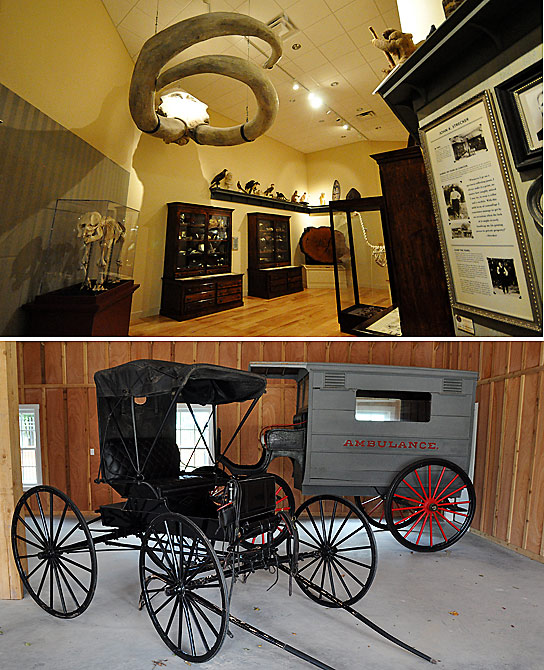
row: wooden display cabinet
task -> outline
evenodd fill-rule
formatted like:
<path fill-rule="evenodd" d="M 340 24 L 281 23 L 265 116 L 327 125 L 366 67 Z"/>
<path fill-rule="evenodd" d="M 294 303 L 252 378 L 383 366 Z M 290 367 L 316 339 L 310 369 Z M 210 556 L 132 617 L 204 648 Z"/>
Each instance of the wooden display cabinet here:
<path fill-rule="evenodd" d="M 160 314 L 178 320 L 183 320 L 236 307 L 243 305 L 242 292 L 242 275 L 231 273 L 232 215 L 232 209 L 220 208 L 175 202 L 168 204 L 168 212 L 163 279 Z"/>
<path fill-rule="evenodd" d="M 248 213 L 248 295 L 268 299 L 296 292 L 303 291 L 302 272 L 302 266 L 291 266 L 290 228 L 289 227 L 290 217 L 281 215 L 258 213 Z"/>

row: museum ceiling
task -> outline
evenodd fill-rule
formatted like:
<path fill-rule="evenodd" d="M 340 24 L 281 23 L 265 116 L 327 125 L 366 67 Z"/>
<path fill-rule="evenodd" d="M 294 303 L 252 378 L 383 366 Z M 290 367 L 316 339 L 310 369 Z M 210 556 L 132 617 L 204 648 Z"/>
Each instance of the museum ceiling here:
<path fill-rule="evenodd" d="M 208 0 L 102 0 L 114 23 L 131 57 L 135 60 L 143 43 L 158 30 L 189 17 L 212 11 L 233 11 L 247 14 L 267 23 L 283 15 L 278 30 L 283 39 L 283 58 L 269 73 L 280 98 L 280 108 L 277 120 L 267 135 L 304 153 L 312 152 L 362 140 L 405 140 L 407 133 L 380 97 L 371 93 L 384 76 L 383 70 L 388 65 L 384 54 L 371 44 L 370 25 L 380 35 L 386 28 L 399 27 L 396 0 Z M 201 74 L 184 79 L 183 88 L 205 102 L 210 108 L 238 122 L 246 120 L 246 106 L 250 117 L 254 111 L 254 97 L 246 86 L 229 78 L 208 74 Z M 240 56 L 262 65 L 266 59 L 267 45 L 256 40 L 249 44 L 242 36 L 215 38 L 190 48 L 170 64 L 199 55 L 224 54 Z M 324 102 L 319 109 L 312 108 L 308 100 L 308 91 L 317 94 Z M 294 81 L 300 85 L 299 90 L 292 90 Z"/>

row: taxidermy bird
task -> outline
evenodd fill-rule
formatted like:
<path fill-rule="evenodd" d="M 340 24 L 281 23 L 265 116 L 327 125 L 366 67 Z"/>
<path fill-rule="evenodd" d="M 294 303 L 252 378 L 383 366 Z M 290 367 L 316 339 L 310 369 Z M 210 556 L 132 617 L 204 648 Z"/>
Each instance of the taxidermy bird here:
<path fill-rule="evenodd" d="M 253 180 L 249 180 L 245 185 L 245 189 L 248 194 L 252 194 L 256 186 L 260 185 L 259 181 Z"/>
<path fill-rule="evenodd" d="M 287 200 L 286 196 L 282 193 L 277 191 L 276 194 L 276 198 L 278 199 Z"/>
<path fill-rule="evenodd" d="M 245 192 L 246 192 L 244 188 L 241 184 L 239 180 L 237 183 L 237 187 L 240 191 Z"/>
<path fill-rule="evenodd" d="M 274 183 L 272 183 L 269 188 L 268 188 L 264 191 L 264 195 L 267 196 L 271 196 L 273 192 L 275 187 Z"/>
<path fill-rule="evenodd" d="M 226 175 L 228 170 L 225 168 L 212 179 L 210 184 L 210 188 L 214 188 L 219 186 L 220 182 L 224 179 Z"/>

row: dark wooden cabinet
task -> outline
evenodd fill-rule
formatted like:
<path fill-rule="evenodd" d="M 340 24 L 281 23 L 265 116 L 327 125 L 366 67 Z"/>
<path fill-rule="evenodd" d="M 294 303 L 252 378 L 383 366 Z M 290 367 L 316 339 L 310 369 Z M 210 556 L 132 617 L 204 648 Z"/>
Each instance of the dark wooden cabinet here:
<path fill-rule="evenodd" d="M 408 148 L 372 155 L 373 159 L 378 163 L 382 190 L 387 215 L 384 221 L 384 237 L 387 247 L 388 268 L 394 290 L 393 300 L 398 306 L 403 336 L 454 336 L 453 320 L 437 228 L 430 192 L 420 147 L 414 146 Z"/>
<path fill-rule="evenodd" d="M 243 287 L 243 274 L 228 273 L 219 275 L 203 277 L 190 277 L 178 279 L 163 278 L 160 314 L 178 320 L 184 320 L 226 310 L 243 305 L 242 291 Z"/>
<path fill-rule="evenodd" d="M 302 273 L 302 266 L 291 266 L 290 228 L 289 227 L 290 217 L 280 215 L 260 213 L 248 213 L 248 295 L 268 299 L 303 290 Z"/>
<path fill-rule="evenodd" d="M 183 320 L 236 307 L 243 305 L 243 275 L 231 273 L 232 209 L 220 208 L 175 202 L 168 204 L 168 212 L 164 266 L 160 314 L 178 320 Z"/>

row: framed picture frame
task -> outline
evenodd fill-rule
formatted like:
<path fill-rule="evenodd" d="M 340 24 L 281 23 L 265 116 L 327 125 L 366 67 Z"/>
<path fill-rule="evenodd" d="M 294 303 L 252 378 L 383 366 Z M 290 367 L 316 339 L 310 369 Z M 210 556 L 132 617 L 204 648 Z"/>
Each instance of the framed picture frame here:
<path fill-rule="evenodd" d="M 421 143 L 438 229 L 451 304 L 460 310 L 531 330 L 540 331 L 542 327 L 542 309 L 532 257 L 529 251 L 527 236 L 497 120 L 490 91 L 485 91 L 420 128 Z"/>
<path fill-rule="evenodd" d="M 541 63 L 536 63 L 497 86 L 495 90 L 515 163 L 517 169 L 521 171 L 537 166 L 542 163 L 543 131 L 543 87 L 543 80 Z"/>

